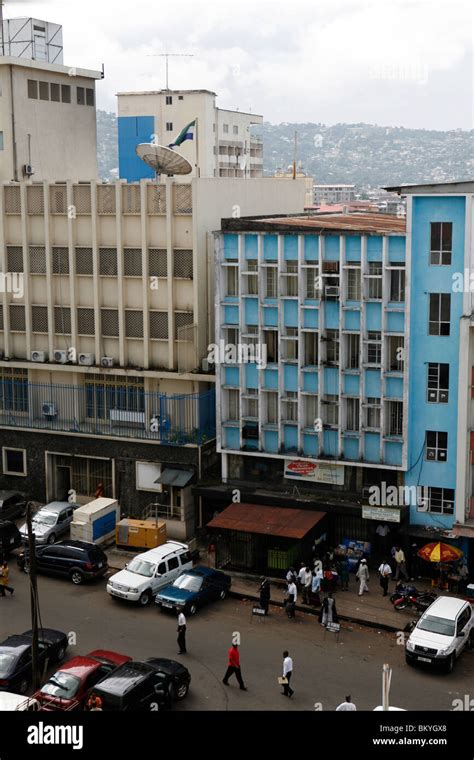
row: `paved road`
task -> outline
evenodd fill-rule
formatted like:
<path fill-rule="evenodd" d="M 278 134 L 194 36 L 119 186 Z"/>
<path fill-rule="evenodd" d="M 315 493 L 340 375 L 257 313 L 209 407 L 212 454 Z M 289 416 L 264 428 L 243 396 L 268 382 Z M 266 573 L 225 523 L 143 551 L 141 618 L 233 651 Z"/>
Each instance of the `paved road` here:
<path fill-rule="evenodd" d="M 251 604 L 229 599 L 202 610 L 188 622 L 188 655 L 182 657 L 193 676 L 189 697 L 176 708 L 182 710 L 313 710 L 318 702 L 324 710 L 332 710 L 350 692 L 359 709 L 370 710 L 381 702 L 381 678 L 383 662 L 389 662 L 393 669 L 391 703 L 407 709 L 450 710 L 454 699 L 473 693 L 474 673 L 474 652 L 464 652 L 452 675 L 423 670 L 405 665 L 403 646 L 397 645 L 395 635 L 357 626 L 343 629 L 339 643 L 321 628 L 314 616 L 302 615 L 295 621 L 290 621 L 276 608 L 267 620 L 251 619 Z M 143 609 L 111 599 L 105 590 L 105 581 L 78 587 L 66 581 L 39 576 L 40 603 L 43 625 L 75 633 L 78 645 L 70 647 L 69 655 L 82 654 L 99 647 L 114 649 L 137 658 L 163 656 L 177 659 L 175 616 L 160 612 L 153 606 Z M 30 628 L 28 578 L 17 570 L 12 562 L 10 568 L 15 594 L 0 600 L 0 639 Z M 241 692 L 235 682 L 226 688 L 222 683 L 231 636 L 236 631 L 240 632 L 242 672 L 249 692 Z M 294 661 L 294 699 L 282 697 L 276 680 L 279 674 L 283 649 L 289 649 Z"/>

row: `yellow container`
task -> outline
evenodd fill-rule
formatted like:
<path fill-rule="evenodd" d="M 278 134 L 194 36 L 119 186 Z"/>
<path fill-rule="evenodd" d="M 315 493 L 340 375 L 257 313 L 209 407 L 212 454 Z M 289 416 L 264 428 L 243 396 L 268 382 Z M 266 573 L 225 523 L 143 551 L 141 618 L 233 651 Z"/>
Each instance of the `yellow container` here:
<path fill-rule="evenodd" d="M 167 538 L 166 522 L 149 519 L 150 520 L 140 520 L 124 518 L 116 525 L 116 542 L 117 546 L 129 547 L 147 549 L 154 548 L 165 543 Z"/>

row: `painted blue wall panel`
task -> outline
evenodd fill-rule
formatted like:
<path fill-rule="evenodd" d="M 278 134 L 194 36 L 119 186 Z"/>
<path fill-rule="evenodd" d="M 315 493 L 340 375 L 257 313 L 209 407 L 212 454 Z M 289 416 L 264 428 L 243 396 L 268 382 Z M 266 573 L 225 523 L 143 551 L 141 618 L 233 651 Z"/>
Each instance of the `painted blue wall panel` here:
<path fill-rule="evenodd" d="M 224 367 L 224 382 L 226 385 L 230 385 L 234 386 L 239 387 L 240 383 L 240 370 L 238 366 L 234 367 Z"/>
<path fill-rule="evenodd" d="M 323 451 L 325 455 L 334 457 L 334 456 L 338 455 L 338 436 L 337 431 L 333 430 L 325 430 L 323 434 Z"/>
<path fill-rule="evenodd" d="M 349 330 L 360 331 L 360 310 L 344 310 L 344 329 Z"/>
<path fill-rule="evenodd" d="M 385 395 L 386 397 L 403 400 L 403 377 L 387 377 L 386 381 Z"/>
<path fill-rule="evenodd" d="M 138 116 L 128 117 L 120 116 L 118 119 L 118 142 L 119 164 L 119 174 L 121 179 L 125 179 L 129 182 L 138 181 L 143 178 L 155 179 L 155 172 L 142 161 L 137 155 L 135 150 L 138 144 L 143 143 L 149 143 L 155 131 L 155 121 L 153 116 Z"/>
<path fill-rule="evenodd" d="M 333 395 L 338 395 L 338 372 L 337 368 L 324 368 L 324 387 L 325 393 Z"/>
<path fill-rule="evenodd" d="M 366 397 L 370 397 L 381 398 L 381 375 L 380 370 L 369 370 L 369 369 L 365 371 L 365 393 Z"/>
<path fill-rule="evenodd" d="M 273 327 L 278 325 L 278 307 L 265 307 L 263 310 L 263 322 L 265 326 Z"/>
<path fill-rule="evenodd" d="M 264 259 L 268 261 L 277 261 L 278 257 L 278 236 L 272 234 L 270 235 L 264 235 L 263 239 L 264 253 Z"/>
<path fill-rule="evenodd" d="M 245 242 L 244 253 L 245 259 L 258 259 L 258 236 L 251 234 L 247 234 L 243 237 Z"/>
<path fill-rule="evenodd" d="M 285 391 L 298 391 L 298 369 L 297 365 L 290 365 L 286 364 L 284 367 L 284 387 Z"/>
<path fill-rule="evenodd" d="M 400 262 L 404 262 L 406 255 L 406 240 L 405 236 L 389 236 L 388 241 L 388 255 L 390 263 Z"/>
<path fill-rule="evenodd" d="M 367 331 L 381 331 L 381 304 L 379 303 L 370 302 L 366 304 L 366 327 Z"/>
<path fill-rule="evenodd" d="M 311 235 L 304 235 L 304 257 L 305 261 L 317 262 L 319 255 L 319 236 Z"/>
<path fill-rule="evenodd" d="M 346 260 L 348 261 L 361 262 L 361 236 L 352 236 L 348 235 L 346 238 Z"/>
<path fill-rule="evenodd" d="M 382 261 L 382 237 L 375 235 L 369 235 L 367 238 L 367 260 L 370 262 L 378 261 Z"/>
<path fill-rule="evenodd" d="M 263 438 L 263 444 L 265 452 L 278 453 L 278 431 L 264 431 Z"/>
<path fill-rule="evenodd" d="M 376 463 L 380 461 L 380 435 L 376 433 L 366 433 L 364 437 L 364 456 L 366 460 L 372 462 Z"/>
<path fill-rule="evenodd" d="M 224 324 L 237 325 L 239 324 L 239 306 L 232 306 L 224 305 Z"/>
<path fill-rule="evenodd" d="M 224 447 L 229 449 L 240 450 L 240 433 L 239 428 L 229 427 L 224 427 Z"/>
<path fill-rule="evenodd" d="M 298 300 L 283 300 L 283 319 L 285 327 L 298 327 Z"/>
<path fill-rule="evenodd" d="M 298 431 L 296 426 L 285 425 L 283 433 L 284 435 L 284 449 L 289 450 L 297 449 L 298 435 Z"/>
<path fill-rule="evenodd" d="M 252 389 L 258 388 L 258 373 L 259 371 L 255 363 L 249 363 L 244 366 L 245 387 Z"/>
<path fill-rule="evenodd" d="M 318 439 L 316 435 L 303 434 L 303 451 L 306 456 L 316 456 L 318 448 Z"/>
<path fill-rule="evenodd" d="M 303 390 L 308 392 L 317 393 L 319 384 L 318 381 L 318 375 L 317 371 L 313 372 L 303 372 Z"/>
<path fill-rule="evenodd" d="M 229 233 L 224 233 L 224 259 L 238 259 L 238 235 Z"/>
<path fill-rule="evenodd" d="M 319 311 L 316 309 L 303 309 L 303 326 L 306 328 L 317 328 L 319 321 Z"/>
<path fill-rule="evenodd" d="M 358 438 L 349 438 L 345 437 L 343 441 L 343 450 L 345 459 L 352 460 L 359 460 L 359 442 Z"/>
<path fill-rule="evenodd" d="M 388 311 L 386 318 L 386 328 L 388 332 L 405 332 L 405 314 L 402 312 L 392 312 Z"/>
<path fill-rule="evenodd" d="M 278 370 L 274 369 L 266 369 L 264 370 L 259 370 L 264 372 L 263 384 L 264 388 L 271 390 L 278 390 Z"/>
<path fill-rule="evenodd" d="M 402 466 L 402 443 L 390 441 L 385 442 L 385 463 L 395 466 Z"/>
<path fill-rule="evenodd" d="M 345 374 L 343 378 L 343 393 L 350 395 L 359 395 L 359 389 L 360 379 L 358 375 L 351 375 Z"/>
<path fill-rule="evenodd" d="M 339 329 L 340 311 L 340 301 L 326 301 L 324 305 L 325 313 L 325 321 L 327 329 Z"/>
<path fill-rule="evenodd" d="M 324 239 L 324 260 L 338 261 L 340 257 L 340 236 L 336 235 L 326 235 Z"/>
<path fill-rule="evenodd" d="M 284 259 L 287 260 L 298 261 L 298 235 L 284 235 L 284 250 L 283 248 Z"/>
<path fill-rule="evenodd" d="M 245 310 L 245 323 L 248 325 L 258 325 L 258 298 L 244 298 Z"/>

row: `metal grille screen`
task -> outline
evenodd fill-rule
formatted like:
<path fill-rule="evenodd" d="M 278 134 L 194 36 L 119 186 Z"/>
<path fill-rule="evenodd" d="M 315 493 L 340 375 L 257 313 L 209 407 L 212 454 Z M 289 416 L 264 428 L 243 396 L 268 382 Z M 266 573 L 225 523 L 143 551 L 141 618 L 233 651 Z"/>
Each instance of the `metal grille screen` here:
<path fill-rule="evenodd" d="M 94 308 L 77 307 L 77 316 L 78 334 L 83 335 L 91 336 L 95 335 L 95 325 Z"/>
<path fill-rule="evenodd" d="M 105 276 L 117 276 L 117 249 L 113 248 L 99 248 L 99 274 Z"/>
<path fill-rule="evenodd" d="M 193 251 L 188 249 L 184 250 L 174 249 L 173 270 L 173 276 L 177 278 L 193 279 Z"/>
<path fill-rule="evenodd" d="M 23 251 L 21 246 L 7 246 L 7 260 L 8 272 L 14 273 L 19 273 L 24 271 L 23 266 Z"/>
<path fill-rule="evenodd" d="M 183 185 L 177 184 L 173 186 L 174 206 L 174 213 L 183 214 L 192 214 L 192 190 L 191 185 Z"/>
<path fill-rule="evenodd" d="M 118 310 L 112 309 L 101 309 L 101 333 L 103 337 L 119 337 L 119 321 Z"/>
<path fill-rule="evenodd" d="M 166 202 L 165 187 L 157 185 L 149 185 L 147 188 L 147 199 L 148 213 L 152 215 L 155 214 L 166 214 Z"/>
<path fill-rule="evenodd" d="M 52 247 L 52 268 L 53 274 L 69 274 L 69 253 L 68 248 L 64 247 Z"/>
<path fill-rule="evenodd" d="M 33 185 L 31 186 L 27 186 L 27 208 L 28 214 L 35 215 L 40 215 L 44 213 L 44 189 L 42 185 Z"/>
<path fill-rule="evenodd" d="M 125 336 L 128 338 L 143 338 L 143 314 L 141 311 L 129 310 L 125 310 Z"/>
<path fill-rule="evenodd" d="M 101 215 L 115 214 L 116 210 L 115 191 L 115 186 L 99 185 L 97 188 L 97 206 L 98 214 Z"/>
<path fill-rule="evenodd" d="M 175 312 L 175 339 L 180 340 L 192 340 L 192 331 L 187 330 L 183 328 L 188 328 L 193 326 L 193 312 Z"/>
<path fill-rule="evenodd" d="M 50 186 L 50 210 L 51 214 L 66 214 L 67 210 L 67 190 L 65 185 L 60 185 L 56 186 Z"/>
<path fill-rule="evenodd" d="M 141 210 L 140 195 L 140 185 L 124 185 L 122 188 L 122 209 L 124 214 L 139 214 Z"/>
<path fill-rule="evenodd" d="M 29 262 L 30 272 L 33 274 L 46 274 L 46 251 L 45 247 L 41 246 L 29 246 Z"/>
<path fill-rule="evenodd" d="M 4 197 L 5 201 L 5 214 L 21 214 L 21 200 L 20 187 L 14 186 L 15 187 L 5 186 L 5 193 Z"/>
<path fill-rule="evenodd" d="M 93 253 L 92 248 L 80 247 L 75 248 L 76 266 L 76 275 L 93 275 Z"/>
<path fill-rule="evenodd" d="M 142 276 L 142 251 L 138 248 L 124 248 L 124 276 Z"/>
<path fill-rule="evenodd" d="M 25 332 L 25 307 L 22 305 L 10 305 L 9 309 L 10 319 L 10 327 L 11 331 L 21 332 Z"/>
<path fill-rule="evenodd" d="M 78 215 L 87 215 L 91 214 L 91 187 L 88 185 L 75 185 L 73 188 L 73 203 L 75 207 L 75 210 Z"/>
<path fill-rule="evenodd" d="M 160 339 L 164 340 L 168 339 L 168 312 L 164 311 L 150 311 L 149 315 L 150 323 L 150 339 Z"/>
<path fill-rule="evenodd" d="M 149 248 L 149 276 L 162 277 L 167 277 L 167 253 L 166 249 Z"/>
<path fill-rule="evenodd" d="M 32 333 L 48 333 L 48 313 L 47 306 L 31 306 L 32 326 Z"/>
<path fill-rule="evenodd" d="M 71 315 L 70 308 L 66 307 L 56 306 L 54 309 L 55 331 L 56 334 L 60 334 L 71 335 Z"/>

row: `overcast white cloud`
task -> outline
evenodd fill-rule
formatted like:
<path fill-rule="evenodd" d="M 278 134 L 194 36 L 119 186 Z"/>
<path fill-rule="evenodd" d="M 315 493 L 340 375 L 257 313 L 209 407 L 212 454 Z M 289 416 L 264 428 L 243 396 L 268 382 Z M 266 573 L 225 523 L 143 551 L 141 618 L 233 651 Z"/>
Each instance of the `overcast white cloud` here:
<path fill-rule="evenodd" d="M 282 4 L 274 0 L 197 0 L 166 4 L 157 0 L 99 0 L 27 2 L 5 0 L 5 16 L 31 15 L 64 24 L 65 63 L 97 69 L 105 63 L 106 79 L 98 85 L 98 106 L 114 112 L 116 91 L 157 89 L 164 86 L 165 59 L 150 55 L 166 51 L 192 53 L 195 57 L 170 59 L 170 87 L 205 88 L 218 92 L 218 105 L 261 113 L 271 122 L 289 121 L 334 123 L 341 122 L 362 122 L 440 129 L 473 127 L 473 52 L 474 18 L 471 0 L 452 0 L 448 3 L 435 0 L 294 0 Z"/>

